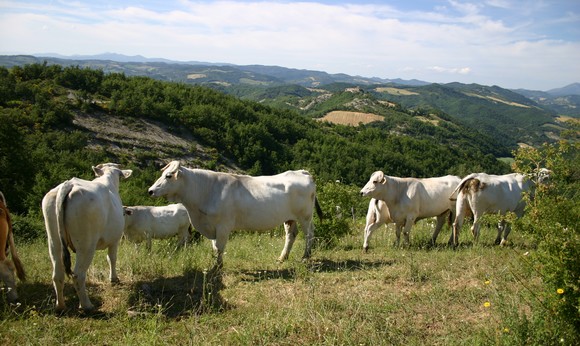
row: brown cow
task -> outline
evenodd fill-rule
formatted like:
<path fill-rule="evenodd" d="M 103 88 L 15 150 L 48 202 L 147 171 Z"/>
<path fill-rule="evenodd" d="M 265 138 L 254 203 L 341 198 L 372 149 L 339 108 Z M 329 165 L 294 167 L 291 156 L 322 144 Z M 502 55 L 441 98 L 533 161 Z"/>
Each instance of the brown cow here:
<path fill-rule="evenodd" d="M 3 281 L 7 287 L 7 297 L 10 302 L 18 299 L 14 274 L 15 270 L 19 280 L 24 281 L 26 277 L 24 269 L 15 248 L 12 230 L 12 225 L 9 211 L 6 205 L 6 201 L 4 196 L 0 191 L 0 281 Z M 7 258 L 8 249 L 11 252 L 12 261 Z"/>

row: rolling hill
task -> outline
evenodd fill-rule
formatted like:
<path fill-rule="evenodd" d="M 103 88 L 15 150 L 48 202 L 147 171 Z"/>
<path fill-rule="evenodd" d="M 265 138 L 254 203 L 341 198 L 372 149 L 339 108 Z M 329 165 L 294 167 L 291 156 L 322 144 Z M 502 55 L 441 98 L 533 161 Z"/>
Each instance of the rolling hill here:
<path fill-rule="evenodd" d="M 561 130 L 565 128 L 557 119 L 557 115 L 579 116 L 580 95 L 557 96 L 563 94 L 577 92 L 577 87 L 573 86 L 547 92 L 504 89 L 500 87 L 458 83 L 436 84 L 415 80 L 410 81 L 360 77 L 343 74 L 329 74 L 325 72 L 293 69 L 275 66 L 216 64 L 197 62 L 173 62 L 163 59 L 149 59 L 141 57 L 128 57 L 115 54 L 97 56 L 57 57 L 14 56 L 0 56 L 0 66 L 8 67 L 36 63 L 57 64 L 63 66 L 74 66 L 99 69 L 106 73 L 122 73 L 127 76 L 145 76 L 160 80 L 207 86 L 242 99 L 256 101 L 273 107 L 295 110 L 307 116 L 318 118 L 333 110 L 373 112 L 380 115 L 387 109 L 399 108 L 426 114 L 443 112 L 465 125 L 489 136 L 503 147 L 514 149 L 520 144 L 536 145 L 557 139 Z M 349 95 L 345 96 L 344 91 L 359 87 L 365 94 L 365 105 L 357 104 Z"/>

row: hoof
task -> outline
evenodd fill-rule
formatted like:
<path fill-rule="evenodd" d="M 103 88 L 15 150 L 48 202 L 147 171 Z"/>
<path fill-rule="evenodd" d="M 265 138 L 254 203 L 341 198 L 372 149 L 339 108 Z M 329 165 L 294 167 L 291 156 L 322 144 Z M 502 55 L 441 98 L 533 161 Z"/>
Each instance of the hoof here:
<path fill-rule="evenodd" d="M 95 312 L 96 310 L 95 306 L 91 304 L 92 305 L 85 306 L 87 307 L 83 307 L 81 306 L 80 308 L 83 313 L 88 314 Z"/>

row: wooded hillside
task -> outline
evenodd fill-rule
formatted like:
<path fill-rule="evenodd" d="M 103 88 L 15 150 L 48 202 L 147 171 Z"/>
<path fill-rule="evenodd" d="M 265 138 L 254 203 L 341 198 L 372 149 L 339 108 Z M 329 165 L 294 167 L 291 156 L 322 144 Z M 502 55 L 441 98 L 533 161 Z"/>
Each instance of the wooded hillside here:
<path fill-rule="evenodd" d="M 362 186 L 373 171 L 381 169 L 389 175 L 423 177 L 475 172 L 504 173 L 509 168 L 494 157 L 498 145 L 475 131 L 457 124 L 443 114 L 437 115 L 437 124 L 422 120 L 403 109 L 389 109 L 383 114 L 386 120 L 356 127 L 319 122 L 293 111 L 273 108 L 256 102 L 242 100 L 205 87 L 160 81 L 144 77 L 130 77 L 116 73 L 106 74 L 99 70 L 41 64 L 33 64 L 22 67 L 0 68 L 0 188 L 12 202 L 12 209 L 17 212 L 38 211 L 42 195 L 60 182 L 73 176 L 90 177 L 90 166 L 100 162 L 111 161 L 138 168 L 144 173 L 131 184 L 147 185 L 155 175 L 160 163 L 182 158 L 188 165 L 219 170 L 233 164 L 251 175 L 274 174 L 289 169 L 305 168 L 311 171 L 319 181 L 335 181 Z M 156 122 L 173 134 L 180 134 L 191 141 L 191 149 L 169 149 L 165 151 L 149 149 L 145 141 L 140 145 L 118 141 L 98 146 L 93 145 L 100 140 L 97 134 L 75 124 L 76 117 L 114 117 L 128 124 L 138 119 Z M 142 123 L 134 131 L 148 132 Z"/>

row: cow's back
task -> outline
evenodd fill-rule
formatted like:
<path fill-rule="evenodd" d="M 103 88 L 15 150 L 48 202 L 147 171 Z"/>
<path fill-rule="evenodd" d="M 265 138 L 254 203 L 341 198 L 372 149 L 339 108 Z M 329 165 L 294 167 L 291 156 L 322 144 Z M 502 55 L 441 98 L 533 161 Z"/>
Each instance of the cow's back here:
<path fill-rule="evenodd" d="M 65 222 L 67 230 L 71 234 L 71 239 L 75 239 L 74 233 L 83 234 L 81 238 L 86 241 L 88 246 L 96 245 L 98 250 L 106 247 L 120 238 L 123 232 L 124 226 L 124 222 L 122 204 L 119 196 L 111 191 L 105 186 L 99 183 L 73 178 L 71 181 L 74 186 L 68 195 L 65 204 Z"/>
<path fill-rule="evenodd" d="M 126 222 L 125 229 L 125 234 L 133 241 L 140 241 L 145 240 L 148 236 L 154 238 L 164 238 L 176 235 L 183 229 L 188 230 L 190 223 L 188 212 L 182 204 L 173 204 L 166 206 L 136 206 L 130 207 L 131 215 L 125 217 Z"/>
<path fill-rule="evenodd" d="M 460 181 L 459 177 L 451 176 L 443 176 L 445 177 L 425 178 L 421 179 L 411 178 L 407 178 L 399 179 L 400 184 L 397 191 L 399 203 L 390 208 L 398 208 L 398 215 L 407 215 L 411 214 L 419 218 L 436 216 L 453 207 L 453 203 L 449 201 L 449 196 Z"/>
<path fill-rule="evenodd" d="M 252 177 L 248 176 L 236 176 L 238 183 L 229 185 L 231 198 L 234 203 L 230 207 L 235 216 L 235 229 L 248 229 L 265 230 L 273 228 L 289 220 L 311 218 L 313 209 L 316 189 L 312 176 L 305 171 L 288 171 L 277 175 Z"/>
<path fill-rule="evenodd" d="M 472 183 L 469 192 L 473 194 L 479 209 L 486 212 L 499 212 L 504 213 L 508 211 L 519 212 L 522 207 L 522 193 L 529 187 L 523 175 L 515 173 L 501 176 L 495 175 L 481 175 L 476 178 L 479 181 L 476 183 Z"/>

